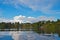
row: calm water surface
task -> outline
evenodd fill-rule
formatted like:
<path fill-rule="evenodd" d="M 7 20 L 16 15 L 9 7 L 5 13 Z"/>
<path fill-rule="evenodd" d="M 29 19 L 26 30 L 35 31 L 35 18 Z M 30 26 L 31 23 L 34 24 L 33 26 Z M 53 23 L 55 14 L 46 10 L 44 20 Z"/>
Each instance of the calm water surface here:
<path fill-rule="evenodd" d="M 57 34 L 53 34 L 55 35 L 53 36 L 54 35 L 48 36 L 42 34 L 38 34 L 34 32 L 30 31 L 3 31 L 5 32 L 1 31 L 0 34 L 0 40 L 60 40 L 60 36 L 59 38 Z"/>

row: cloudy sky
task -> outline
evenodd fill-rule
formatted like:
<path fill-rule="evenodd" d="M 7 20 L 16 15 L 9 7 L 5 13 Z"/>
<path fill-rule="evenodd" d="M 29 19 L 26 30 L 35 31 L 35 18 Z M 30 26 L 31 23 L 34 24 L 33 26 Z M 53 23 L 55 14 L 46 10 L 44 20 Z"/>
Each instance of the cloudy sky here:
<path fill-rule="evenodd" d="M 3 22 L 1 21 L 6 22 L 35 22 L 45 20 L 51 20 L 52 21 L 53 20 L 60 19 L 60 0 L 0 0 L 0 22 Z"/>

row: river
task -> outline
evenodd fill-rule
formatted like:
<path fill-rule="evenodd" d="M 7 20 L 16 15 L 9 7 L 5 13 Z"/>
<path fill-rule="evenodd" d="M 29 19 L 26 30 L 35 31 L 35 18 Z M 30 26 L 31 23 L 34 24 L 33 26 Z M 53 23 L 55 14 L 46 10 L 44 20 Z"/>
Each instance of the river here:
<path fill-rule="evenodd" d="M 0 31 L 0 40 L 60 40 L 60 37 L 58 37 L 58 34 L 54 34 L 54 36 L 52 35 L 49 36 L 41 34 L 36 33 L 32 31 Z"/>

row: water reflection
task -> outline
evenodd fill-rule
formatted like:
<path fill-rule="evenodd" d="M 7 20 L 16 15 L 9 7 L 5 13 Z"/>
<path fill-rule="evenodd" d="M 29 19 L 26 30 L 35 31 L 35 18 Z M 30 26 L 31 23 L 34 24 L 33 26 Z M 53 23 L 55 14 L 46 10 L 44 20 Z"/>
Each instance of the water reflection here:
<path fill-rule="evenodd" d="M 7 35 L 0 35 L 0 40 L 15 40 L 11 37 L 13 36 Z"/>
<path fill-rule="evenodd" d="M 0 40 L 60 40 L 60 39 L 56 34 L 53 36 L 47 36 L 42 34 L 38 34 L 32 31 L 6 31 L 2 32 L 1 30 L 0 35 Z"/>

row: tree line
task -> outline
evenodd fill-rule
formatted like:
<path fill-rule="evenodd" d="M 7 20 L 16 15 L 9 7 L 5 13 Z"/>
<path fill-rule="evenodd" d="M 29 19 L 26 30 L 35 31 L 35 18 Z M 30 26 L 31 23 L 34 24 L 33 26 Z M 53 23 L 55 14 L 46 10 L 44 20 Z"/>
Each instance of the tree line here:
<path fill-rule="evenodd" d="M 60 36 L 60 20 L 59 19 L 56 21 L 49 21 L 51 20 L 47 21 L 41 21 L 33 23 L 21 23 L 21 24 L 18 22 L 13 23 L 9 22 L 10 23 L 1 22 L 0 25 L 0 29 L 2 29 L 4 30 L 0 30 L 1 31 L 7 31 L 5 30 L 4 29 L 18 29 L 15 31 L 21 30 L 19 29 L 24 29 L 20 31 L 33 31 L 39 33 L 50 33 L 48 34 L 53 33 L 58 33 Z M 7 30 L 9 31 L 11 30 Z"/>

